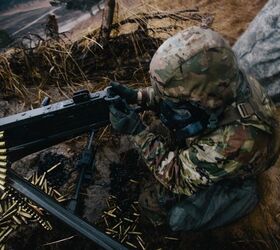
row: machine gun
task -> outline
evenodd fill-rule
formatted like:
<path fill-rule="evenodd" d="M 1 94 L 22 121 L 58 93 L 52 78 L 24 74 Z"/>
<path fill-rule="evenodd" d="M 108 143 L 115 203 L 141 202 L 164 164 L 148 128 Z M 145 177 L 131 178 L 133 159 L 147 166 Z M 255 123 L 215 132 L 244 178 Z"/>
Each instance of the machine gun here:
<path fill-rule="evenodd" d="M 77 136 L 87 132 L 91 132 L 91 136 L 87 148 L 89 149 L 93 134 L 103 127 L 109 124 L 109 105 L 113 102 L 121 101 L 120 96 L 112 95 L 110 87 L 105 90 L 93 93 L 83 90 L 75 93 L 71 99 L 44 106 L 39 108 L 6 117 L 0 119 L 0 188 L 5 191 L 10 188 L 17 191 L 81 234 L 106 249 L 126 249 L 124 246 L 79 218 L 72 213 L 74 209 L 68 210 L 59 205 L 54 200 L 44 193 L 16 174 L 9 166 L 14 162 L 32 153 L 36 152 Z"/>

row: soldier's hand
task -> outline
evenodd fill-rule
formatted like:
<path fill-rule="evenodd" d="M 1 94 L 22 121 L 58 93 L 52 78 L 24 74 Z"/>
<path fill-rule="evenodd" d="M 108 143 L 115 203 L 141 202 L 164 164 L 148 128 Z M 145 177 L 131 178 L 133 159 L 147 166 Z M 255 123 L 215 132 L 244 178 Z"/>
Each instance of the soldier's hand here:
<path fill-rule="evenodd" d="M 109 105 L 110 113 L 110 121 L 113 128 L 117 131 L 124 134 L 128 134 L 135 135 L 139 133 L 145 129 L 145 127 L 142 122 L 139 116 L 136 112 L 135 110 L 128 106 L 124 100 L 122 100 L 122 103 L 115 104 L 111 104 Z"/>
<path fill-rule="evenodd" d="M 115 82 L 111 82 L 110 84 L 112 88 L 112 91 L 118 95 L 122 98 L 125 99 L 128 104 L 136 104 L 137 102 L 137 93 L 138 91 L 120 84 L 121 83 Z"/>

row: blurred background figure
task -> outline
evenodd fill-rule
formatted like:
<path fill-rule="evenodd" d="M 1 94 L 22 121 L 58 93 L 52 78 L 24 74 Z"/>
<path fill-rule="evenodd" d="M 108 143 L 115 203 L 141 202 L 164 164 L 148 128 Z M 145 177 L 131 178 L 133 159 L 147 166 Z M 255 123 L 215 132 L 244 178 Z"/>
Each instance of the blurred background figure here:
<path fill-rule="evenodd" d="M 45 33 L 47 38 L 56 39 L 56 41 L 59 37 L 59 34 L 58 29 L 59 31 L 57 20 L 55 15 L 53 14 L 49 14 L 48 16 L 48 20 L 45 27 Z"/>

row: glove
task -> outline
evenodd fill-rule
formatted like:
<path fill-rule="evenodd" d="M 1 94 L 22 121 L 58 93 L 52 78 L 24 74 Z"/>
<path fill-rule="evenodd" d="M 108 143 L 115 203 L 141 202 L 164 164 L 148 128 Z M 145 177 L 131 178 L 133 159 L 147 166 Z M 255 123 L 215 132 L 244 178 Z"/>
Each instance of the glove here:
<path fill-rule="evenodd" d="M 115 82 L 111 82 L 110 84 L 112 88 L 112 91 L 117 94 L 122 98 L 125 99 L 128 104 L 136 104 L 137 102 L 137 93 L 138 91 L 120 84 L 121 83 Z"/>
<path fill-rule="evenodd" d="M 124 100 L 121 100 L 120 103 L 116 103 L 112 104 L 109 105 L 110 115 L 110 121 L 112 125 L 113 128 L 117 131 L 124 134 L 128 134 L 135 135 L 139 133 L 145 129 L 145 127 L 140 119 L 139 115 L 137 114 L 135 110 L 128 106 Z"/>

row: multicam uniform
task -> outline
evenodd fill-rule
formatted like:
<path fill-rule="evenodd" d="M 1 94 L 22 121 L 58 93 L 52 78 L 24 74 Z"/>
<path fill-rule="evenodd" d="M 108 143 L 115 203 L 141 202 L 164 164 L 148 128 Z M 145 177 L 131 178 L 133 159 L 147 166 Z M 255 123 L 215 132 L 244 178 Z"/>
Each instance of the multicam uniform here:
<path fill-rule="evenodd" d="M 254 115 L 251 117 L 243 120 L 239 119 L 232 123 L 221 127 L 209 133 L 191 139 L 190 147 L 184 148 L 178 148 L 172 151 L 165 145 L 165 141 L 158 135 L 151 133 L 148 129 L 142 132 L 135 137 L 135 142 L 141 149 L 142 155 L 148 167 L 153 173 L 157 180 L 163 184 L 166 188 L 175 193 L 190 196 L 200 189 L 226 178 L 245 177 L 259 174 L 271 165 L 271 161 L 275 156 L 272 152 L 274 151 L 273 144 L 274 139 L 272 128 Z M 154 103 L 154 91 L 150 88 L 142 90 L 142 94 L 150 98 L 150 103 Z M 271 114 L 271 105 L 267 101 L 266 110 L 267 114 Z M 259 84 L 255 81 L 254 84 Z"/>
<path fill-rule="evenodd" d="M 230 114 L 231 118 L 220 124 L 215 130 L 207 130 L 200 135 L 189 139 L 186 147 L 178 147 L 172 150 L 168 147 L 164 138 L 151 132 L 147 129 L 135 136 L 135 141 L 141 150 L 145 162 L 155 177 L 165 188 L 173 193 L 191 197 L 198 192 L 224 180 L 237 178 L 241 179 L 259 174 L 266 169 L 271 166 L 277 155 L 276 137 L 274 136 L 273 119 L 273 106 L 258 82 L 254 79 L 247 76 L 239 70 L 234 56 L 228 56 L 232 52 L 229 46 L 212 31 L 203 31 L 199 28 L 193 28 L 180 33 L 169 39 L 159 49 L 152 60 L 150 68 L 153 73 L 151 73 L 152 86 L 138 92 L 139 103 L 144 103 L 151 106 L 156 106 L 161 99 L 182 100 L 189 100 L 209 109 L 223 108 L 224 117 Z M 142 206 L 147 210 L 160 212 L 160 206 L 155 205 L 155 199 L 160 199 L 158 194 L 152 198 L 147 195 L 142 200 Z M 240 114 L 233 116 L 233 110 L 238 113 L 238 105 L 245 101 L 250 110 L 249 115 Z M 218 67 L 209 68 L 213 71 L 208 70 L 210 64 Z M 152 203 L 153 208 L 149 209 L 149 204 L 143 203 Z M 152 190 L 159 188 L 152 184 Z M 181 49 L 188 46 L 188 50 Z M 201 52 L 202 42 L 204 47 Z"/>

